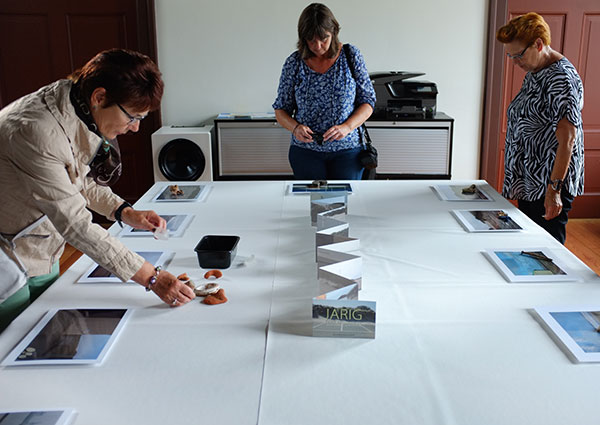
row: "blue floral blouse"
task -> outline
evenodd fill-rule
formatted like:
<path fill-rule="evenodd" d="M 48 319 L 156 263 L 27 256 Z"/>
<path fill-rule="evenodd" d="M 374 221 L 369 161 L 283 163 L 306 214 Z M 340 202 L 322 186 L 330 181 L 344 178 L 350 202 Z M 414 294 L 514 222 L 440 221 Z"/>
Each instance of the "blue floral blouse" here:
<path fill-rule="evenodd" d="M 309 68 L 301 58 L 298 51 L 293 52 L 284 63 L 279 83 L 277 98 L 273 104 L 273 108 L 283 110 L 292 116 L 300 123 L 309 127 L 313 132 L 322 133 L 331 127 L 345 122 L 355 109 L 355 105 L 367 103 L 374 107 L 375 103 L 375 92 L 366 67 L 363 56 L 355 46 L 349 45 L 351 57 L 347 59 L 343 48 L 334 64 L 323 75 Z M 357 128 L 341 140 L 325 142 L 321 145 L 314 143 L 306 143 L 299 141 L 292 135 L 291 143 L 296 146 L 321 152 L 331 152 L 355 148 L 360 145 L 360 138 Z M 352 61 L 354 68 L 354 77 L 348 64 L 348 60 Z"/>

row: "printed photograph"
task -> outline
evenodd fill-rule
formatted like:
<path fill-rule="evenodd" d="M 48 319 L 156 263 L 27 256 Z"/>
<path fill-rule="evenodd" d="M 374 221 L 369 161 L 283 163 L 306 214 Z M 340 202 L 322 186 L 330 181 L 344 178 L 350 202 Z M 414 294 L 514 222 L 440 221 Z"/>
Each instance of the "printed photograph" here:
<path fill-rule="evenodd" d="M 78 281 L 78 283 L 122 283 L 118 277 L 98 264 L 95 264 L 88 269 Z M 171 256 L 171 251 L 137 251 L 135 252 L 144 258 L 144 259 L 152 264 L 164 266 Z"/>
<path fill-rule="evenodd" d="M 350 183 L 326 183 L 321 185 L 313 183 L 307 184 L 297 184 L 295 183 L 290 186 L 291 188 L 290 192 L 293 194 L 298 194 L 320 192 L 345 192 L 352 193 L 352 187 Z"/>
<path fill-rule="evenodd" d="M 548 257 L 541 251 L 533 251 L 529 252 L 523 251 L 495 251 L 498 257 L 514 275 L 518 276 L 561 275 L 565 275 L 566 273 Z"/>
<path fill-rule="evenodd" d="M 350 300 L 346 299 L 338 300 L 327 300 L 313 299 L 312 315 L 313 319 L 313 336 L 328 337 L 371 338 L 375 338 L 376 314 L 376 303 L 370 301 Z"/>
<path fill-rule="evenodd" d="M 0 425 L 65 425 L 69 423 L 74 411 L 56 410 L 48 410 L 46 411 L 30 411 L 8 412 L 0 412 Z"/>
<path fill-rule="evenodd" d="M 169 237 L 181 237 L 184 233 L 186 229 L 193 217 L 193 215 L 184 214 L 166 215 L 161 214 L 160 216 L 167 222 L 167 229 Z M 122 236 L 146 236 L 153 237 L 153 232 L 143 229 L 137 229 L 126 225 L 122 231 Z"/>
<path fill-rule="evenodd" d="M 3 365 L 73 364 L 83 364 L 100 362 L 114 340 L 128 315 L 128 309 L 63 309 L 65 310 L 51 310 L 8 356 Z"/>
<path fill-rule="evenodd" d="M 442 200 L 447 201 L 494 201 L 481 187 L 474 185 L 442 185 L 432 186 L 433 189 Z"/>
<path fill-rule="evenodd" d="M 598 320 L 600 317 L 600 312 L 550 312 L 550 314 L 580 348 L 586 353 L 600 353 L 600 323 Z"/>
<path fill-rule="evenodd" d="M 522 230 L 522 227 L 513 220 L 506 211 L 502 210 L 456 210 L 452 212 L 461 225 L 469 232 L 480 232 L 517 231 Z"/>
<path fill-rule="evenodd" d="M 199 201 L 204 199 L 207 190 L 207 185 L 195 184 L 174 184 L 166 186 L 153 200 L 156 202 L 166 202 L 189 201 Z"/>

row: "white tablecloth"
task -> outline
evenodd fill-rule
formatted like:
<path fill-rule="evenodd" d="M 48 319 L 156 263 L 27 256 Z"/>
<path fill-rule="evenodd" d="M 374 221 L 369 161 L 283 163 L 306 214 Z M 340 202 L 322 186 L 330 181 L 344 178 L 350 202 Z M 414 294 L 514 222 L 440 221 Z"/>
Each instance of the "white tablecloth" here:
<path fill-rule="evenodd" d="M 204 271 L 199 268 L 193 248 L 204 234 L 232 234 L 241 236 L 236 258 L 221 280 L 230 301 L 220 306 L 206 306 L 195 300 L 181 308 L 170 308 L 136 284 L 75 284 L 93 262 L 84 256 L 0 336 L 0 357 L 4 357 L 50 308 L 99 307 L 128 307 L 136 310 L 102 365 L 90 367 L 9 367 L 0 369 L 0 411 L 71 407 L 78 411 L 77 424 L 312 424 L 530 424 L 599 424 L 595 398 L 600 387 L 600 364 L 573 365 L 528 311 L 534 306 L 600 302 L 600 279 L 578 259 L 491 189 L 495 202 L 441 202 L 429 186 L 449 181 L 353 181 L 354 193 L 349 198 L 350 236 L 360 238 L 363 261 L 363 288 L 358 298 L 377 302 L 377 327 L 375 340 L 318 338 L 311 336 L 311 297 L 317 294 L 313 229 L 310 225 L 309 196 L 286 195 L 288 182 L 215 182 L 205 203 L 148 203 L 164 183 L 155 185 L 135 206 L 139 209 L 153 209 L 160 213 L 190 213 L 196 216 L 183 237 L 162 241 L 137 237 L 122 238 L 131 249 L 171 249 L 176 255 L 167 269 L 177 275 L 184 271 L 200 282 Z M 535 247 L 551 247 L 581 278 L 580 282 L 543 284 L 508 284 L 481 253 L 482 249 Z M 505 208 L 525 225 L 525 232 L 498 234 L 466 233 L 449 211 L 470 208 Z M 253 255 L 255 259 L 242 267 L 239 262 Z"/>

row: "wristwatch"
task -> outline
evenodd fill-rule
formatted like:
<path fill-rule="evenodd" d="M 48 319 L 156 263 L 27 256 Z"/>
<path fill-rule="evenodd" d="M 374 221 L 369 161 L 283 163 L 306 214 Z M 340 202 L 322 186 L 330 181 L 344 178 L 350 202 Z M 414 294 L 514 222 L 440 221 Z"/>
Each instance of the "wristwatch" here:
<path fill-rule="evenodd" d="M 551 187 L 553 190 L 558 192 L 562 189 L 563 185 L 563 180 L 561 179 L 554 179 L 556 180 L 551 180 Z"/>

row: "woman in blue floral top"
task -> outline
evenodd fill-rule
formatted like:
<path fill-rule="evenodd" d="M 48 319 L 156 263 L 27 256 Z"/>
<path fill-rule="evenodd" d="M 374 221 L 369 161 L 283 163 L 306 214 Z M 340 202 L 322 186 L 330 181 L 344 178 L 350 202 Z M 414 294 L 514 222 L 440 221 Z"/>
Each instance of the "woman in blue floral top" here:
<path fill-rule="evenodd" d="M 507 128 L 505 146 L 505 173 L 503 195 L 510 199 L 518 199 L 518 208 L 563 244 L 566 238 L 567 215 L 576 196 L 583 194 L 584 184 L 584 146 L 582 122 L 583 94 L 582 81 L 575 68 L 568 59 L 550 47 L 551 38 L 549 26 L 539 14 L 532 12 L 514 18 L 497 32 L 497 39 L 505 45 L 507 56 L 526 72 L 522 87 L 509 106 L 507 112 Z"/>
<path fill-rule="evenodd" d="M 299 19 L 297 50 L 286 59 L 280 79 L 277 97 L 273 106 L 278 123 L 292 133 L 289 160 L 296 179 L 310 180 L 325 179 L 355 180 L 361 178 L 363 169 L 358 159 L 362 146 L 358 129 L 372 113 L 375 102 L 375 93 L 360 51 L 352 45 L 348 46 L 349 58 L 338 39 L 339 25 L 330 9 L 323 4 L 313 3 L 304 9 Z"/>

